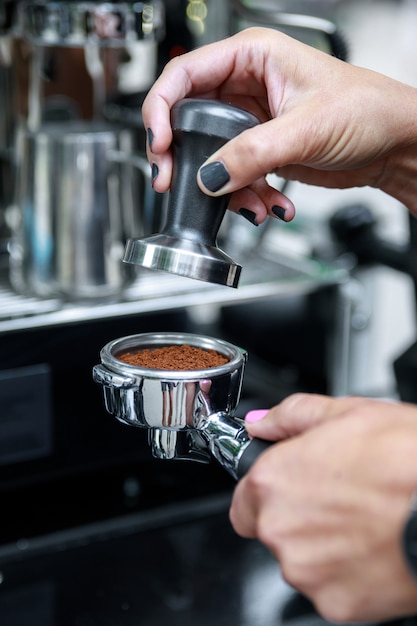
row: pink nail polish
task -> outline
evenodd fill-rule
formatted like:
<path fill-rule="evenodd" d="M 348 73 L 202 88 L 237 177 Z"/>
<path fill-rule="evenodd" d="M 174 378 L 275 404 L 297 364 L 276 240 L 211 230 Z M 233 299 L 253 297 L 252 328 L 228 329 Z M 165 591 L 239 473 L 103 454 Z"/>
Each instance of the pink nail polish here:
<path fill-rule="evenodd" d="M 261 409 L 257 410 L 253 410 L 248 412 L 245 417 L 245 421 L 251 423 L 259 421 L 263 419 L 269 411 L 268 409 Z"/>

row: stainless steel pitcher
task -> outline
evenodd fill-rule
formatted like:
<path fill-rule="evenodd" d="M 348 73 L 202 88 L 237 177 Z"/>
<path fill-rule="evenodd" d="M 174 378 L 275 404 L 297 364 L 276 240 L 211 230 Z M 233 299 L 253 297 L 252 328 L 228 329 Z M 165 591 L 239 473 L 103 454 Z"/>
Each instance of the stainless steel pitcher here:
<path fill-rule="evenodd" d="M 144 196 L 144 188 L 150 184 L 149 164 L 143 157 L 134 154 L 134 138 L 131 130 L 99 122 L 74 121 L 61 123 L 46 123 L 34 132 L 24 128 L 20 129 L 18 139 L 17 179 L 15 200 L 17 217 L 14 224 L 10 248 L 10 281 L 18 292 L 44 297 L 56 296 L 71 300 L 106 298 L 120 295 L 124 289 L 135 277 L 134 271 L 122 263 L 125 240 L 133 232 L 143 234 L 140 208 L 137 204 L 137 199 Z"/>

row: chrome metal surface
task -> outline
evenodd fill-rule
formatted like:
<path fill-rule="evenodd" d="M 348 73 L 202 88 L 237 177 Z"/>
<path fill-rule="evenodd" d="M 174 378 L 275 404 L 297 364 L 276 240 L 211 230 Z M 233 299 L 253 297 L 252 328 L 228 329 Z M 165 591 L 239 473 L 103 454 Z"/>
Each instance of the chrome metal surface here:
<path fill-rule="evenodd" d="M 236 288 L 238 285 L 241 272 L 241 267 L 220 249 L 212 246 L 205 246 L 200 243 L 167 236 L 163 234 L 159 234 L 143 239 L 131 239 L 127 242 L 124 257 L 124 262 L 142 266 L 147 268 L 160 270 L 186 277 Z"/>
<path fill-rule="evenodd" d="M 7 16 L 1 14 L 5 9 L 0 7 L 0 130 L 0 257 L 6 253 L 7 245 L 10 235 L 10 231 L 6 221 L 6 209 L 11 204 L 13 189 L 14 168 L 13 145 L 14 141 L 15 119 L 14 105 L 12 97 L 13 88 L 12 51 L 11 38 L 7 33 Z M 4 28 L 6 34 L 2 34 Z"/>
<path fill-rule="evenodd" d="M 82 2 L 61 1 L 53 2 L 33 1 L 29 0 L 20 3 L 19 10 L 19 30 L 21 35 L 33 43 L 44 46 L 52 45 L 57 46 L 81 46 L 88 42 L 94 41 L 102 46 L 124 46 L 128 43 L 140 40 L 161 40 L 165 33 L 165 16 L 164 3 L 160 0 L 156 0 L 145 2 L 123 2 L 119 3 L 82 1 Z"/>
<path fill-rule="evenodd" d="M 121 263 L 125 240 L 132 232 L 141 233 L 140 179 L 146 184 L 146 171 L 143 163 L 138 178 L 137 171 L 138 156 L 133 158 L 133 137 L 131 131 L 103 123 L 83 122 L 46 123 L 35 132 L 20 128 L 16 194 L 15 202 L 18 213 L 10 245 L 10 281 L 18 293 L 43 297 L 61 296 L 67 299 L 98 299 L 117 296 L 135 277 L 135 271 Z"/>
<path fill-rule="evenodd" d="M 104 346 L 100 354 L 103 365 L 119 374 L 126 374 L 131 380 L 136 378 L 136 384 L 141 384 L 144 379 L 149 380 L 163 381 L 174 385 L 178 382 L 193 382 L 231 374 L 243 366 L 246 359 L 246 351 L 224 340 L 204 336 L 185 333 L 163 333 L 144 333 L 115 339 Z M 129 352 L 136 352 L 142 350 L 150 350 L 167 346 L 181 346 L 185 344 L 206 350 L 215 350 L 228 359 L 227 363 L 218 366 L 202 369 L 179 370 L 153 369 L 132 365 L 120 360 L 119 356 Z M 176 412 L 172 416 L 174 428 L 178 427 Z M 144 421 L 143 425 L 167 426 L 163 421 L 159 424 L 150 424 Z M 189 421 L 182 425 L 187 425 Z"/>
<path fill-rule="evenodd" d="M 146 333 L 116 339 L 105 345 L 100 353 L 101 363 L 93 367 L 93 380 L 102 385 L 106 410 L 123 423 L 149 429 L 149 443 L 156 458 L 192 458 L 202 454 L 202 446 L 199 438 L 190 437 L 185 450 L 183 438 L 178 440 L 176 433 L 187 431 L 200 433 L 204 441 L 210 442 L 208 447 L 218 461 L 235 477 L 235 464 L 240 456 L 242 444 L 247 442 L 240 422 L 234 423 L 231 417 L 239 402 L 247 354 L 245 350 L 223 340 L 185 333 Z M 127 352 L 136 352 L 146 349 L 151 350 L 159 347 L 189 345 L 207 350 L 215 350 L 228 359 L 225 364 L 205 369 L 183 370 L 160 370 L 134 366 L 121 361 L 118 357 Z M 211 416 L 215 416 L 211 425 Z"/>
<path fill-rule="evenodd" d="M 93 367 L 93 380 L 102 385 L 106 410 L 123 423 L 148 429 L 148 440 L 153 456 L 159 459 L 180 459 L 209 462 L 209 452 L 225 470 L 236 480 L 240 479 L 255 460 L 270 444 L 264 441 L 249 438 L 242 420 L 233 416 L 240 398 L 247 354 L 245 350 L 223 340 L 196 334 L 163 332 L 133 335 L 111 341 L 100 351 L 101 363 Z M 204 369 L 174 370 L 163 370 L 131 365 L 121 360 L 122 354 L 182 345 L 192 346 L 205 350 L 214 350 L 228 359 L 225 364 Z"/>
<path fill-rule="evenodd" d="M 65 325 L 90 320 L 117 318 L 145 313 L 206 305 L 228 305 L 266 298 L 311 292 L 323 286 L 344 284 L 349 278 L 348 274 L 342 269 L 305 258 L 296 259 L 284 257 L 273 259 L 257 254 L 246 259 L 239 289 L 233 290 L 200 281 L 192 281 L 184 277 L 143 269 L 137 280 L 117 299 L 100 303 L 80 303 L 68 302 L 59 297 L 43 298 L 19 295 L 8 284 L 7 277 L 0 278 L 0 332 L 12 332 L 25 329 Z"/>
<path fill-rule="evenodd" d="M 308 14 L 296 13 L 291 13 L 282 9 L 279 5 L 274 8 L 269 5 L 260 6 L 259 3 L 246 4 L 240 0 L 230 0 L 232 7 L 238 15 L 249 22 L 255 22 L 270 26 L 285 27 L 292 27 L 321 32 L 328 35 L 336 33 L 336 25 L 331 21 L 322 17 Z"/>
<path fill-rule="evenodd" d="M 24 323 L 25 319 L 35 320 L 40 316 L 55 312 L 61 308 L 61 302 L 58 298 L 45 299 L 17 294 L 5 281 L 4 284 L 0 284 L 0 324 L 10 322 L 14 323 L 20 321 Z"/>
<path fill-rule="evenodd" d="M 238 31 L 253 26 L 262 26 L 276 28 L 319 48 L 326 48 L 332 55 L 346 61 L 348 56 L 348 46 L 337 25 L 328 18 L 331 13 L 328 3 L 324 2 L 324 6 L 320 9 L 316 1 L 313 8 L 310 2 L 303 2 L 299 3 L 293 2 L 286 3 L 278 2 L 255 2 L 251 0 L 229 0 L 236 20 L 233 30 Z"/>
<path fill-rule="evenodd" d="M 161 231 L 145 238 L 129 240 L 124 258 L 127 263 L 170 272 L 191 278 L 237 288 L 242 267 L 217 247 L 217 236 L 226 212 L 229 196 L 211 197 L 203 193 L 197 184 L 198 169 L 207 160 L 207 155 L 213 153 L 228 140 L 259 124 L 259 119 L 251 113 L 239 107 L 213 99 L 185 98 L 174 104 L 171 112 L 173 169 L 165 220 Z"/>
<path fill-rule="evenodd" d="M 0 105 L 2 113 L 0 117 L 0 157 L 9 157 L 13 146 L 13 137 L 15 125 L 15 112 L 13 109 L 13 102 L 12 98 L 13 86 L 12 55 L 12 40 L 10 36 L 2 36 L 0 33 Z M 0 194 L 5 192 L 1 189 Z"/>
<path fill-rule="evenodd" d="M 202 421 L 199 426 L 198 432 L 205 441 L 210 452 L 219 463 L 236 481 L 239 477 L 239 464 L 243 454 L 251 442 L 242 420 L 236 417 L 231 417 L 229 413 L 222 412 L 210 415 L 207 419 Z"/>

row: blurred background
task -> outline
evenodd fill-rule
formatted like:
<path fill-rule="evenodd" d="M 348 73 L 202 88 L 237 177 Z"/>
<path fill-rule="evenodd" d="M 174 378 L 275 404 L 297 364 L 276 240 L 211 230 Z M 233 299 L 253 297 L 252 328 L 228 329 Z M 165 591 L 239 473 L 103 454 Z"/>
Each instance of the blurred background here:
<path fill-rule="evenodd" d="M 217 464 L 154 460 L 144 431 L 121 425 L 105 411 L 101 390 L 90 375 L 104 344 L 115 338 L 143 332 L 192 332 L 225 339 L 245 348 L 249 354 L 238 412 L 272 406 L 294 391 L 362 395 L 416 402 L 416 224 L 403 205 L 374 189 L 328 190 L 270 178 L 270 183 L 284 190 L 296 204 L 297 216 L 291 225 L 273 219 L 256 228 L 238 216 L 226 214 L 217 243 L 243 266 L 240 287 L 234 289 L 122 264 L 125 240 L 157 233 L 164 221 L 168 197 L 152 191 L 140 104 L 168 59 L 256 24 L 276 28 L 345 61 L 367 67 L 417 86 L 417 2 L 413 0 L 158 0 L 147 2 L 24 1 L 2 0 L 0 9 L 0 617 L 3 625 L 44 625 L 213 624 L 267 626 L 291 620 L 321 622 L 307 601 L 282 582 L 278 565 L 261 545 L 236 538 L 226 516 L 234 482 Z"/>

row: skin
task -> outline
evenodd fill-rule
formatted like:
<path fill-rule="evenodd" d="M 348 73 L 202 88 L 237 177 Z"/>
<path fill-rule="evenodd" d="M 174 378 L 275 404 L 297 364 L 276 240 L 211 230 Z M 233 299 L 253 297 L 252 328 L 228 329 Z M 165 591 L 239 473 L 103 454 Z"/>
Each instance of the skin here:
<path fill-rule="evenodd" d="M 259 117 L 263 123 L 243 133 L 209 157 L 208 162 L 220 160 L 230 173 L 230 182 L 218 192 L 211 193 L 198 181 L 203 191 L 214 196 L 234 192 L 229 205 L 233 211 L 245 206 L 257 214 L 257 223 L 263 223 L 274 204 L 286 209 L 286 222 L 294 218 L 295 208 L 291 201 L 267 184 L 264 177 L 272 171 L 287 179 L 332 188 L 367 186 L 377 187 L 396 198 L 417 215 L 417 116 L 409 113 L 417 109 L 417 90 L 373 71 L 353 66 L 295 40 L 275 30 L 251 28 L 227 39 L 198 49 L 170 61 L 146 97 L 142 111 L 144 126 L 153 132 L 152 150 L 147 146 L 148 160 L 160 170 L 154 182 L 155 191 L 162 192 L 169 190 L 172 173 L 170 110 L 177 101 L 185 97 L 204 97 L 220 99 L 246 108 Z"/>
<path fill-rule="evenodd" d="M 410 509 L 412 494 L 417 484 L 417 409 L 411 405 L 359 398 L 332 398 L 309 394 L 294 394 L 274 408 L 260 421 L 246 424 L 249 435 L 279 442 L 261 455 L 251 469 L 236 487 L 230 511 L 230 518 L 236 532 L 244 537 L 257 538 L 266 545 L 280 563 L 286 581 L 311 599 L 320 614 L 332 621 L 375 621 L 417 613 L 417 586 L 404 561 L 401 545 L 401 534 Z"/>
<path fill-rule="evenodd" d="M 247 422 L 248 434 L 278 442 L 261 455 L 235 489 L 229 516 L 237 534 L 263 541 L 280 563 L 284 578 L 312 601 L 321 615 L 333 621 L 377 621 L 417 613 L 417 584 L 406 567 L 401 545 L 401 533 L 409 513 L 412 494 L 417 488 L 417 408 L 411 405 L 360 398 L 331 398 L 297 393 L 283 401 L 258 422 Z M 222 161 L 230 175 L 229 183 L 212 196 L 231 193 L 229 209 L 236 211 L 243 206 L 256 213 L 256 223 L 264 222 L 274 204 L 286 208 L 285 221 L 293 220 L 295 208 L 290 199 L 268 185 L 264 177 L 273 171 L 283 178 L 330 188 L 373 186 L 396 198 L 417 216 L 417 89 L 372 71 L 350 65 L 273 30 L 254 28 L 171 60 L 151 89 L 143 105 L 143 122 L 155 138 L 147 148 L 148 160 L 159 169 L 153 185 L 160 193 L 169 189 L 172 173 L 170 110 L 183 97 L 210 97 L 234 103 L 254 112 L 263 123 L 232 139 L 207 161 Z"/>

